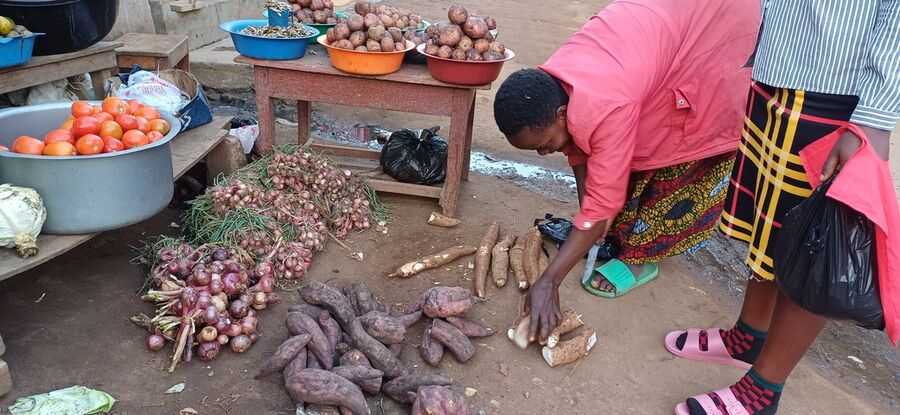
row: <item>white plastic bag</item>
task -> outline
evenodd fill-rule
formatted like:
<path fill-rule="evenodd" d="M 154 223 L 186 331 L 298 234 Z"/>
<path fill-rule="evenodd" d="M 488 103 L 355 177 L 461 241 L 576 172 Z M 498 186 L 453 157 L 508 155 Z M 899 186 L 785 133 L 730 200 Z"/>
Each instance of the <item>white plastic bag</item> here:
<path fill-rule="evenodd" d="M 249 154 L 252 150 L 259 133 L 259 128 L 257 124 L 250 125 L 244 126 L 237 128 L 230 129 L 230 135 L 238 138 L 242 146 L 242 148 L 245 154 Z"/>
<path fill-rule="evenodd" d="M 190 102 L 189 97 L 176 86 L 151 72 L 145 71 L 139 71 L 129 76 L 128 85 L 123 85 L 116 91 L 115 95 L 120 98 L 127 100 L 136 99 L 145 105 L 152 106 L 173 115 Z"/>

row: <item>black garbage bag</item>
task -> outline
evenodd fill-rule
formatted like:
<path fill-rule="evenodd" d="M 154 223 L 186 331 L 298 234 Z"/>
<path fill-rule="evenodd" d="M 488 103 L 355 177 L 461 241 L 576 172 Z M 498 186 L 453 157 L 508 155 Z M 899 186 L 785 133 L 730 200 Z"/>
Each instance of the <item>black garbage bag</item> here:
<path fill-rule="evenodd" d="M 542 235 L 555 243 L 559 249 L 566 240 L 573 226 L 572 221 L 554 216 L 547 212 L 544 219 L 536 219 L 533 224 L 537 226 Z M 612 235 L 607 235 L 598 252 L 597 261 L 606 261 L 617 258 L 621 252 L 621 245 L 618 239 Z"/>
<path fill-rule="evenodd" d="M 797 304 L 810 312 L 836 320 L 849 320 L 867 329 L 884 329 L 884 318 L 879 293 L 874 224 L 860 213 L 825 195 L 834 179 L 830 179 L 818 187 L 811 196 L 787 213 L 777 241 L 773 260 L 778 283 L 782 292 Z"/>
<path fill-rule="evenodd" d="M 434 127 L 430 129 L 418 130 L 403 129 L 393 132 L 383 147 L 380 158 L 380 165 L 387 174 L 401 182 L 430 185 L 443 182 L 445 178 L 448 148 L 447 144 L 441 137 L 436 135 L 438 127 Z"/>

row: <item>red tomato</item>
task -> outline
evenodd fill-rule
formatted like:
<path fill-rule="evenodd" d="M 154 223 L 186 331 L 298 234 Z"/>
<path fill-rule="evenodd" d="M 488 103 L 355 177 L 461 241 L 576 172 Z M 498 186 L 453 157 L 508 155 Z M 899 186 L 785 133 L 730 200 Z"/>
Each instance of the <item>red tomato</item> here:
<path fill-rule="evenodd" d="M 60 125 L 59 129 L 71 130 L 74 122 L 74 118 L 73 118 L 65 121 L 64 123 Z"/>
<path fill-rule="evenodd" d="M 148 120 L 160 119 L 161 115 L 157 109 L 148 106 L 144 106 L 133 114 L 138 117 L 143 117 Z"/>
<path fill-rule="evenodd" d="M 92 116 L 93 117 L 98 119 L 101 123 L 107 121 L 113 121 L 114 119 L 113 115 L 110 114 L 105 112 L 101 112 L 97 114 Z"/>
<path fill-rule="evenodd" d="M 99 120 L 93 117 L 82 117 L 74 120 L 72 127 L 72 132 L 76 139 L 88 134 L 93 134 L 95 135 L 99 133 L 101 124 Z"/>
<path fill-rule="evenodd" d="M 65 141 L 71 144 L 75 144 L 75 139 L 74 134 L 70 131 L 66 129 L 58 129 L 50 131 L 45 137 L 43 141 L 46 146 L 54 142 L 61 141 Z"/>
<path fill-rule="evenodd" d="M 130 109 L 127 103 L 121 99 L 114 97 L 108 97 L 102 101 L 102 111 L 108 113 L 114 116 L 130 113 Z"/>
<path fill-rule="evenodd" d="M 73 156 L 77 155 L 76 147 L 72 144 L 66 141 L 57 141 L 49 144 L 44 147 L 43 155 L 48 156 Z"/>
<path fill-rule="evenodd" d="M 77 101 L 72 104 L 71 109 L 71 114 L 75 117 L 91 116 L 94 112 L 94 108 L 86 101 Z"/>
<path fill-rule="evenodd" d="M 155 119 L 150 121 L 150 129 L 153 130 L 158 131 L 164 135 L 170 131 L 170 126 L 168 122 L 162 119 Z"/>
<path fill-rule="evenodd" d="M 36 138 L 29 136 L 20 136 L 13 142 L 12 149 L 13 152 L 24 154 L 39 155 L 43 155 L 44 143 Z"/>
<path fill-rule="evenodd" d="M 128 106 L 130 111 L 127 113 L 132 114 L 139 109 L 144 106 L 141 102 L 135 99 L 134 99 L 127 101 Z"/>
<path fill-rule="evenodd" d="M 160 132 L 155 130 L 152 130 L 146 134 L 148 139 L 149 143 L 152 143 L 157 141 L 163 138 L 164 136 L 165 135 Z"/>
<path fill-rule="evenodd" d="M 138 130 L 128 130 L 123 136 L 121 141 L 124 143 L 125 148 L 129 149 L 142 146 L 148 144 L 149 140 L 146 134 Z"/>
<path fill-rule="evenodd" d="M 104 146 L 104 142 L 100 137 L 94 134 L 88 134 L 79 138 L 76 142 L 76 148 L 79 155 L 90 155 L 102 153 Z"/>
<path fill-rule="evenodd" d="M 121 151 L 125 149 L 124 144 L 119 139 L 112 137 L 103 137 L 104 146 L 103 153 L 107 153 L 112 152 Z"/>
<path fill-rule="evenodd" d="M 145 133 L 145 134 L 149 132 L 151 129 L 150 122 L 146 119 L 142 117 L 138 116 L 139 117 L 135 117 L 137 121 L 138 124 L 137 129 Z"/>
<path fill-rule="evenodd" d="M 110 136 L 118 139 L 121 138 L 124 133 L 123 129 L 119 124 L 114 121 L 105 121 L 101 123 L 99 135 L 102 137 Z"/>
<path fill-rule="evenodd" d="M 90 115 L 94 116 L 102 112 L 102 107 L 99 105 L 96 105 L 92 106 L 92 114 Z"/>
<path fill-rule="evenodd" d="M 138 129 L 138 121 L 133 115 L 123 114 L 115 117 L 115 121 L 122 127 L 123 131 L 133 130 Z"/>

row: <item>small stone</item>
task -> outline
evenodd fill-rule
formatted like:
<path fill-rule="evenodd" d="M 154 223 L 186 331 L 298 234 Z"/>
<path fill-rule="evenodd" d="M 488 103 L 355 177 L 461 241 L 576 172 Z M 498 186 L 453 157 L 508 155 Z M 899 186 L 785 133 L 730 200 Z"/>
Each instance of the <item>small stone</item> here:
<path fill-rule="evenodd" d="M 543 385 L 543 380 L 537 377 L 535 377 L 531 379 L 532 384 L 535 386 L 539 387 Z"/>
<path fill-rule="evenodd" d="M 213 377 L 214 375 L 214 371 L 211 371 L 208 373 L 208 377 Z"/>
<path fill-rule="evenodd" d="M 525 392 L 524 392 L 523 396 L 526 398 L 530 398 L 531 393 L 527 391 Z"/>
<path fill-rule="evenodd" d="M 472 398 L 477 394 L 477 390 L 476 389 L 467 387 L 464 391 L 465 396 Z"/>
<path fill-rule="evenodd" d="M 499 409 L 501 406 L 500 402 L 492 399 L 489 403 L 491 403 L 489 404 L 495 408 Z"/>
<path fill-rule="evenodd" d="M 198 411 L 190 407 L 188 407 L 180 410 L 178 415 L 199 415 Z"/>

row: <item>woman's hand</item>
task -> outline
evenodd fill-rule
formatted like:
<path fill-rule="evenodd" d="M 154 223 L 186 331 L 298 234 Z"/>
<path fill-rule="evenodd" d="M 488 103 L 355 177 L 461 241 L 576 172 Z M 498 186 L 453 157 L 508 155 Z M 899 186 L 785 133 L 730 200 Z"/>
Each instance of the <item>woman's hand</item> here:
<path fill-rule="evenodd" d="M 848 130 L 842 134 L 831 151 L 824 164 L 820 178 L 821 181 L 827 180 L 837 171 L 858 151 L 861 146 L 861 138 L 854 133 Z M 884 160 L 888 160 L 890 151 L 890 132 L 865 126 L 859 126 L 861 130 L 865 133 L 874 151 Z"/>
<path fill-rule="evenodd" d="M 558 287 L 551 276 L 545 274 L 534 283 L 529 290 L 526 297 L 525 308 L 526 315 L 530 313 L 529 340 L 534 341 L 538 339 L 542 340 L 547 338 L 552 330 L 561 322 L 562 316 L 560 308 Z"/>

